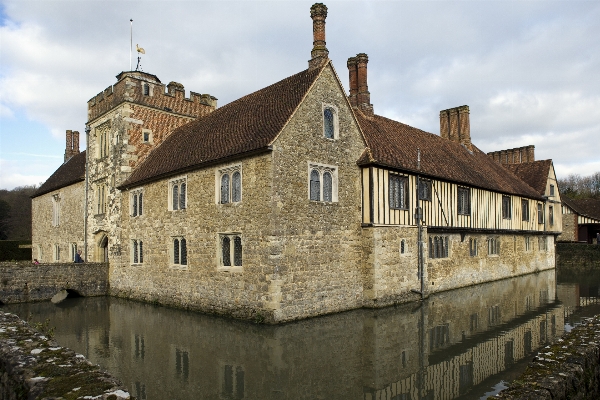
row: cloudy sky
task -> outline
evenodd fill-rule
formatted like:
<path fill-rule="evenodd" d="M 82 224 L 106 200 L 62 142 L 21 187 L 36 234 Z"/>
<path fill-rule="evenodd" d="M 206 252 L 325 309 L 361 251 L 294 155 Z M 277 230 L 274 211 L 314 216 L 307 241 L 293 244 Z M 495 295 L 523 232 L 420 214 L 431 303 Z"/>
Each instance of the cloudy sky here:
<path fill-rule="evenodd" d="M 347 89 L 347 58 L 363 51 L 369 55 L 369 88 L 375 112 L 434 133 L 439 133 L 439 110 L 466 104 L 470 106 L 472 142 L 485 152 L 534 144 L 537 159 L 552 158 L 559 178 L 575 172 L 585 176 L 600 170 L 600 24 L 600 1 L 482 1 L 328 1 L 327 46 L 338 73 Z M 222 105 L 307 68 L 312 42 L 311 1 L 92 1 L 0 0 L 0 189 L 43 182 L 63 161 L 66 129 L 81 131 L 83 151 L 87 101 L 115 81 L 115 75 L 130 68 L 130 19 L 133 19 L 133 41 L 147 50 L 141 62 L 144 71 L 157 75 L 164 84 L 174 80 L 183 84 L 187 90 L 214 95 Z"/>

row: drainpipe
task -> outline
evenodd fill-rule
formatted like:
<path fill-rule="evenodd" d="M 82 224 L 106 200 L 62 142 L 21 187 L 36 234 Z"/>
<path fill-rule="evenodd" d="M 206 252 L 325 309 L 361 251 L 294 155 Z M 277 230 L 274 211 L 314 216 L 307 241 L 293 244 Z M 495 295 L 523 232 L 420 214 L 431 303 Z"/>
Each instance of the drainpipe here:
<path fill-rule="evenodd" d="M 415 209 L 415 213 L 414 217 L 416 220 L 418 231 L 418 240 L 417 244 L 418 254 L 418 274 L 420 281 L 420 291 L 413 290 L 421 295 L 421 300 L 424 300 L 424 292 L 425 288 L 424 281 L 424 271 L 423 238 L 422 215 L 422 209 L 420 206 L 419 194 L 420 176 L 421 175 L 417 174 L 416 187 L 416 192 L 417 206 Z M 418 149 L 417 160 L 417 169 L 420 170 L 420 164 L 421 158 L 420 149 Z"/>
<path fill-rule="evenodd" d="M 84 210 L 84 260 L 89 263 L 88 254 L 88 245 L 87 241 L 88 237 L 87 233 L 88 211 L 88 186 L 89 178 L 88 174 L 89 148 L 89 136 L 91 129 L 89 125 L 86 125 L 85 129 L 86 137 L 86 153 L 85 176 L 85 187 Z"/>

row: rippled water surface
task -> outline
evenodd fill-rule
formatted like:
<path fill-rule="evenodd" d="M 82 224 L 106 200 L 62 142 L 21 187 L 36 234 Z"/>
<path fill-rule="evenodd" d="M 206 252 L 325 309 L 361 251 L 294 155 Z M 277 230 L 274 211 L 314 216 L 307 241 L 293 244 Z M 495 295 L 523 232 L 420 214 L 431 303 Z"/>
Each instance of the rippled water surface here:
<path fill-rule="evenodd" d="M 476 399 L 496 393 L 519 375 L 537 348 L 555 340 L 568 328 L 577 323 L 583 314 L 582 304 L 597 308 L 598 286 L 583 286 L 575 281 L 556 283 L 554 270 L 438 294 L 423 302 L 376 310 L 359 310 L 277 326 L 264 326 L 109 297 L 69 299 L 57 306 L 49 302 L 4 306 L 2 310 L 16 313 L 37 322 L 48 318 L 56 333 L 56 341 L 82 354 L 120 378 L 137 399 L 387 399 Z"/>

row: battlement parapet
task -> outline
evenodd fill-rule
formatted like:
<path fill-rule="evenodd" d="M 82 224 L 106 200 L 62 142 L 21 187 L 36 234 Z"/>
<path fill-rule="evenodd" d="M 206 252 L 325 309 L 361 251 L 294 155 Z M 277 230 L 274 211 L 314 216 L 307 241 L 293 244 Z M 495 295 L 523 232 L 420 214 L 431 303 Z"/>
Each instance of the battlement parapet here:
<path fill-rule="evenodd" d="M 190 92 L 189 98 L 185 98 L 185 87 L 180 83 L 171 81 L 168 85 L 164 85 L 156 76 L 139 71 L 121 72 L 117 77 L 117 83 L 108 87 L 88 101 L 88 122 L 111 110 L 122 102 L 126 101 L 179 114 L 195 117 L 204 116 L 217 108 L 217 98 L 208 94 L 201 94 L 194 92 Z"/>

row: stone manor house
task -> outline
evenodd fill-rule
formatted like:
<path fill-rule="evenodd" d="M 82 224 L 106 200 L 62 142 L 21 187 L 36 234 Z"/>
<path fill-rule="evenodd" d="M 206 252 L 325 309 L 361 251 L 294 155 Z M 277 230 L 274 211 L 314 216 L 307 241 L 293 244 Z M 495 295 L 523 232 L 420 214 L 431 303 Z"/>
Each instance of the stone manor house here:
<path fill-rule="evenodd" d="M 242 318 L 275 323 L 363 307 L 376 307 L 414 300 L 431 293 L 553 268 L 555 263 L 554 241 L 561 230 L 560 197 L 551 160 L 535 161 L 533 146 L 486 154 L 473 145 L 467 105 L 441 111 L 439 136 L 375 114 L 367 84 L 368 55 L 361 53 L 347 60 L 350 91 L 347 95 L 329 57 L 325 42 L 326 6 L 317 3 L 311 7 L 314 43 L 307 69 L 219 108 L 214 96 L 190 92 L 186 98 L 183 85 L 173 82 L 165 86 L 155 75 L 139 71 L 121 72 L 116 83 L 89 100 L 85 151 L 79 152 L 79 132 L 68 131 L 64 164 L 40 187 L 33 199 L 33 256 L 44 262 L 70 262 L 79 248 L 86 260 L 110 263 L 110 293 L 119 296 Z"/>

